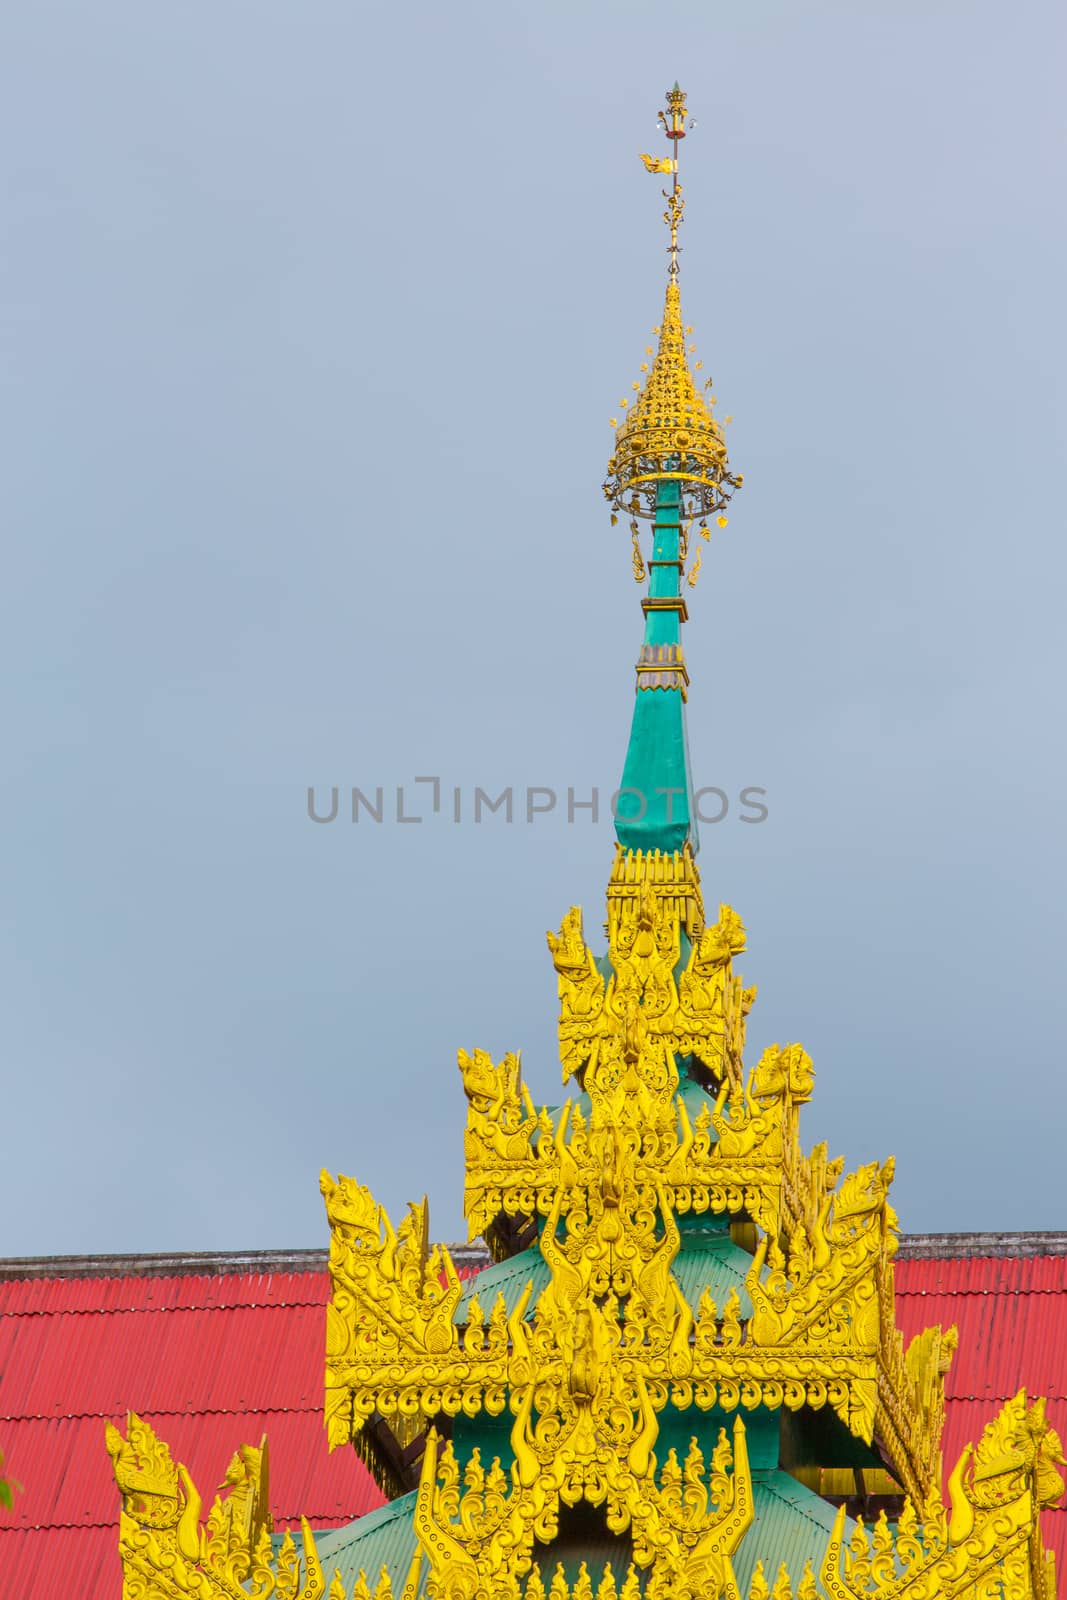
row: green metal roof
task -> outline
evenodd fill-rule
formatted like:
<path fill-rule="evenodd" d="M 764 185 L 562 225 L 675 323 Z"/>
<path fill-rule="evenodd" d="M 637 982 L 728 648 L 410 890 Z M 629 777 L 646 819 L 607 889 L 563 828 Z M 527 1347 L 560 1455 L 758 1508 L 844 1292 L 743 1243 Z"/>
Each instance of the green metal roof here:
<path fill-rule="evenodd" d="M 780 1565 L 785 1562 L 795 1588 L 809 1559 L 817 1576 L 836 1515 L 835 1509 L 784 1471 L 776 1468 L 769 1471 L 753 1472 L 753 1490 L 756 1518 L 732 1562 L 741 1593 L 748 1594 L 757 1560 L 761 1561 L 769 1584 L 773 1584 Z M 846 1523 L 846 1538 L 850 1536 L 855 1526 L 851 1520 Z"/>
<path fill-rule="evenodd" d="M 394 1595 L 400 1595 L 416 1547 L 413 1520 L 416 1492 L 411 1492 L 368 1514 L 349 1526 L 314 1535 L 316 1546 L 328 1585 L 337 1569 L 349 1588 L 362 1569 L 373 1587 L 383 1567 L 389 1572 Z M 425 1563 L 419 1593 L 425 1594 Z"/>
<path fill-rule="evenodd" d="M 772 1583 L 780 1565 L 785 1562 L 795 1586 L 808 1559 L 817 1573 L 834 1522 L 834 1508 L 779 1469 L 753 1469 L 755 1520 L 732 1563 L 743 1595 L 748 1592 L 757 1559 L 762 1561 L 768 1581 Z M 363 1572 L 373 1586 L 383 1567 L 388 1571 L 394 1594 L 400 1594 L 416 1545 L 412 1520 L 415 1496 L 412 1492 L 346 1527 L 317 1535 L 316 1544 L 328 1583 L 337 1569 L 348 1586 Z M 620 1577 L 619 1560 L 629 1547 L 605 1528 L 585 1529 L 577 1552 L 571 1539 L 566 1540 L 564 1568 L 571 1583 L 582 1560 L 586 1562 L 595 1584 L 608 1563 Z M 554 1571 L 551 1559 L 545 1565 Z"/>
<path fill-rule="evenodd" d="M 689 1067 L 692 1058 L 688 1056 L 675 1056 L 679 1072 L 679 1081 L 675 1096 L 683 1099 L 690 1121 L 694 1122 L 704 1108 L 713 1109 L 716 1097 L 690 1074 Z M 591 1097 L 584 1091 L 579 1090 L 570 1097 L 574 1107 L 580 1110 L 587 1121 L 592 1111 Z M 688 938 L 683 929 L 681 934 L 682 954 L 675 974 L 676 980 L 687 963 L 690 946 Z M 606 980 L 615 975 L 608 955 L 604 954 L 594 962 Z M 562 1104 L 549 1104 L 545 1108 L 555 1122 L 562 1109 Z M 718 1136 L 712 1123 L 708 1130 L 710 1141 L 715 1142 Z M 541 1134 L 535 1130 L 531 1142 L 536 1146 Z"/>
<path fill-rule="evenodd" d="M 671 1269 L 685 1298 L 695 1315 L 702 1294 L 707 1289 L 721 1311 L 732 1289 L 738 1290 L 742 1319 L 752 1315 L 752 1305 L 744 1282 L 753 1258 L 731 1240 L 727 1219 L 715 1217 L 689 1218 L 679 1218 L 680 1249 Z M 530 1279 L 535 1288 L 530 1304 L 530 1316 L 537 1297 L 549 1282 L 550 1272 L 536 1244 L 505 1261 L 486 1268 L 470 1281 L 454 1317 L 458 1324 L 466 1323 L 471 1295 L 476 1292 L 483 1311 L 487 1315 L 501 1292 L 509 1315 Z"/>
<path fill-rule="evenodd" d="M 708 1290 L 721 1313 L 732 1289 L 736 1289 L 740 1303 L 740 1314 L 743 1319 L 751 1317 L 753 1308 L 745 1281 L 752 1264 L 752 1256 L 732 1240 L 726 1217 L 679 1217 L 680 1249 L 671 1269 L 687 1302 L 695 1314 L 704 1290 Z"/>

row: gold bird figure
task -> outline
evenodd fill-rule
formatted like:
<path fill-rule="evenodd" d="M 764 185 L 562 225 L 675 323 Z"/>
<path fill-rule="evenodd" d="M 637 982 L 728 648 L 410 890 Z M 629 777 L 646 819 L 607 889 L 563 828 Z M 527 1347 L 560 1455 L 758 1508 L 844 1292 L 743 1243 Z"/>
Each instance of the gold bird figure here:
<path fill-rule="evenodd" d="M 668 175 L 674 172 L 674 162 L 672 158 L 666 157 L 655 157 L 646 153 L 641 153 L 640 158 L 644 164 L 647 172 L 655 174 L 664 174 Z"/>

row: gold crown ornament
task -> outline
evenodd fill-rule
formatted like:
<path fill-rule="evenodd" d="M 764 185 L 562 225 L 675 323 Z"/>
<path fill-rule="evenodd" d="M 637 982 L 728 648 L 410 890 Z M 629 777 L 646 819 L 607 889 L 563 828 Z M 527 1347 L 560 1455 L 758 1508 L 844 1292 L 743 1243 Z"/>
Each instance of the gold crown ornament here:
<path fill-rule="evenodd" d="M 671 174 L 672 186 L 662 192 L 667 203 L 664 218 L 670 230 L 668 285 L 656 353 L 632 404 L 622 400 L 623 416 L 616 429 L 614 450 L 603 491 L 615 514 L 652 518 L 655 514 L 658 485 L 666 480 L 679 483 L 683 521 L 720 516 L 742 479 L 730 471 L 723 429 L 711 410 L 713 404 L 698 387 L 690 370 L 686 337 L 692 330 L 683 325 L 680 299 L 678 230 L 683 218 L 684 202 L 678 176 L 679 144 L 694 123 L 687 117 L 685 95 L 676 84 L 667 97 L 667 109 L 658 115 L 674 154 L 668 158 L 641 157 L 648 171 Z"/>

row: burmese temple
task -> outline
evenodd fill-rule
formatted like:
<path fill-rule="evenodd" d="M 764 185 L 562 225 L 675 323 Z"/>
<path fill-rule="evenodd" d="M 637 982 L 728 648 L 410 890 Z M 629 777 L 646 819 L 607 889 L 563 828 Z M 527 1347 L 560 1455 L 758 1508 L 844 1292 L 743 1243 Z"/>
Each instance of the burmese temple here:
<path fill-rule="evenodd" d="M 643 594 L 634 709 L 606 887 L 606 945 L 595 936 L 602 916 L 567 907 L 547 946 L 558 986 L 561 1105 L 536 1107 L 514 1056 L 460 1050 L 455 1137 L 465 1142 L 465 1217 L 491 1263 L 462 1275 L 447 1247 L 432 1243 L 425 1200 L 392 1220 L 359 1180 L 361 1149 L 351 1149 L 352 1176 L 322 1174 L 331 1294 L 325 1322 L 322 1452 L 357 1452 L 387 1501 L 346 1526 L 316 1530 L 310 1518 L 274 1526 L 266 1438 L 234 1440 L 225 1485 L 201 1492 L 130 1393 L 128 1424 L 95 1435 L 114 1465 L 124 1600 L 626 1600 L 1054 1600 L 1055 1563 L 1043 1544 L 1041 1518 L 1063 1495 L 1061 1444 L 1021 1364 L 1010 1399 L 956 1459 L 942 1459 L 945 1385 L 958 1346 L 956 1327 L 933 1325 L 906 1341 L 896 1324 L 893 1160 L 853 1169 L 801 1134 L 801 1110 L 813 1096 L 813 1063 L 796 1042 L 746 1057 L 746 1021 L 757 995 L 736 969 L 746 934 L 736 911 L 704 904 L 686 737 L 688 678 L 682 635 L 707 539 L 740 486 L 682 314 L 678 240 L 684 206 L 678 160 L 690 120 L 678 85 L 666 95 L 661 152 L 640 158 L 663 185 L 671 246 L 658 341 L 618 418 L 603 491 Z"/>

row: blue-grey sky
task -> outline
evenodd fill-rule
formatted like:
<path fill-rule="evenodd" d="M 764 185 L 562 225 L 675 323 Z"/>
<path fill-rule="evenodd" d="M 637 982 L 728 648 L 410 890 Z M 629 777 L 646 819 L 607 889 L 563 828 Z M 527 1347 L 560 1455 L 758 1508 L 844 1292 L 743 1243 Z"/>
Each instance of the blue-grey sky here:
<path fill-rule="evenodd" d="M 613 787 L 622 764 L 642 621 L 623 528 L 610 529 L 600 490 L 615 415 L 659 315 L 665 259 L 657 184 L 640 169 L 666 85 L 681 77 L 699 126 L 688 144 L 682 299 L 746 481 L 689 602 L 690 741 L 699 784 L 767 789 L 768 821 L 705 827 L 701 863 L 708 904 L 728 899 L 749 925 L 750 1051 L 799 1038 L 817 1066 L 803 1131 L 856 1163 L 894 1152 L 901 1223 L 909 1230 L 1063 1226 L 1064 862 L 1064 20 L 1057 4 L 974 1 L 487 4 L 378 6 L 327 0 L 37 2 L 0 15 L 0 437 L 4 547 L 4 1254 L 322 1244 L 319 1166 L 356 1174 L 395 1212 L 426 1190 L 437 1236 L 461 1237 L 462 1117 L 456 1047 L 520 1048 L 536 1099 L 558 1099 L 555 984 L 543 936 L 577 900 L 595 934 L 612 850 L 610 821 L 450 822 L 452 787 Z M 447 809 L 419 825 L 308 821 L 305 789 L 408 784 L 439 774 Z"/>

